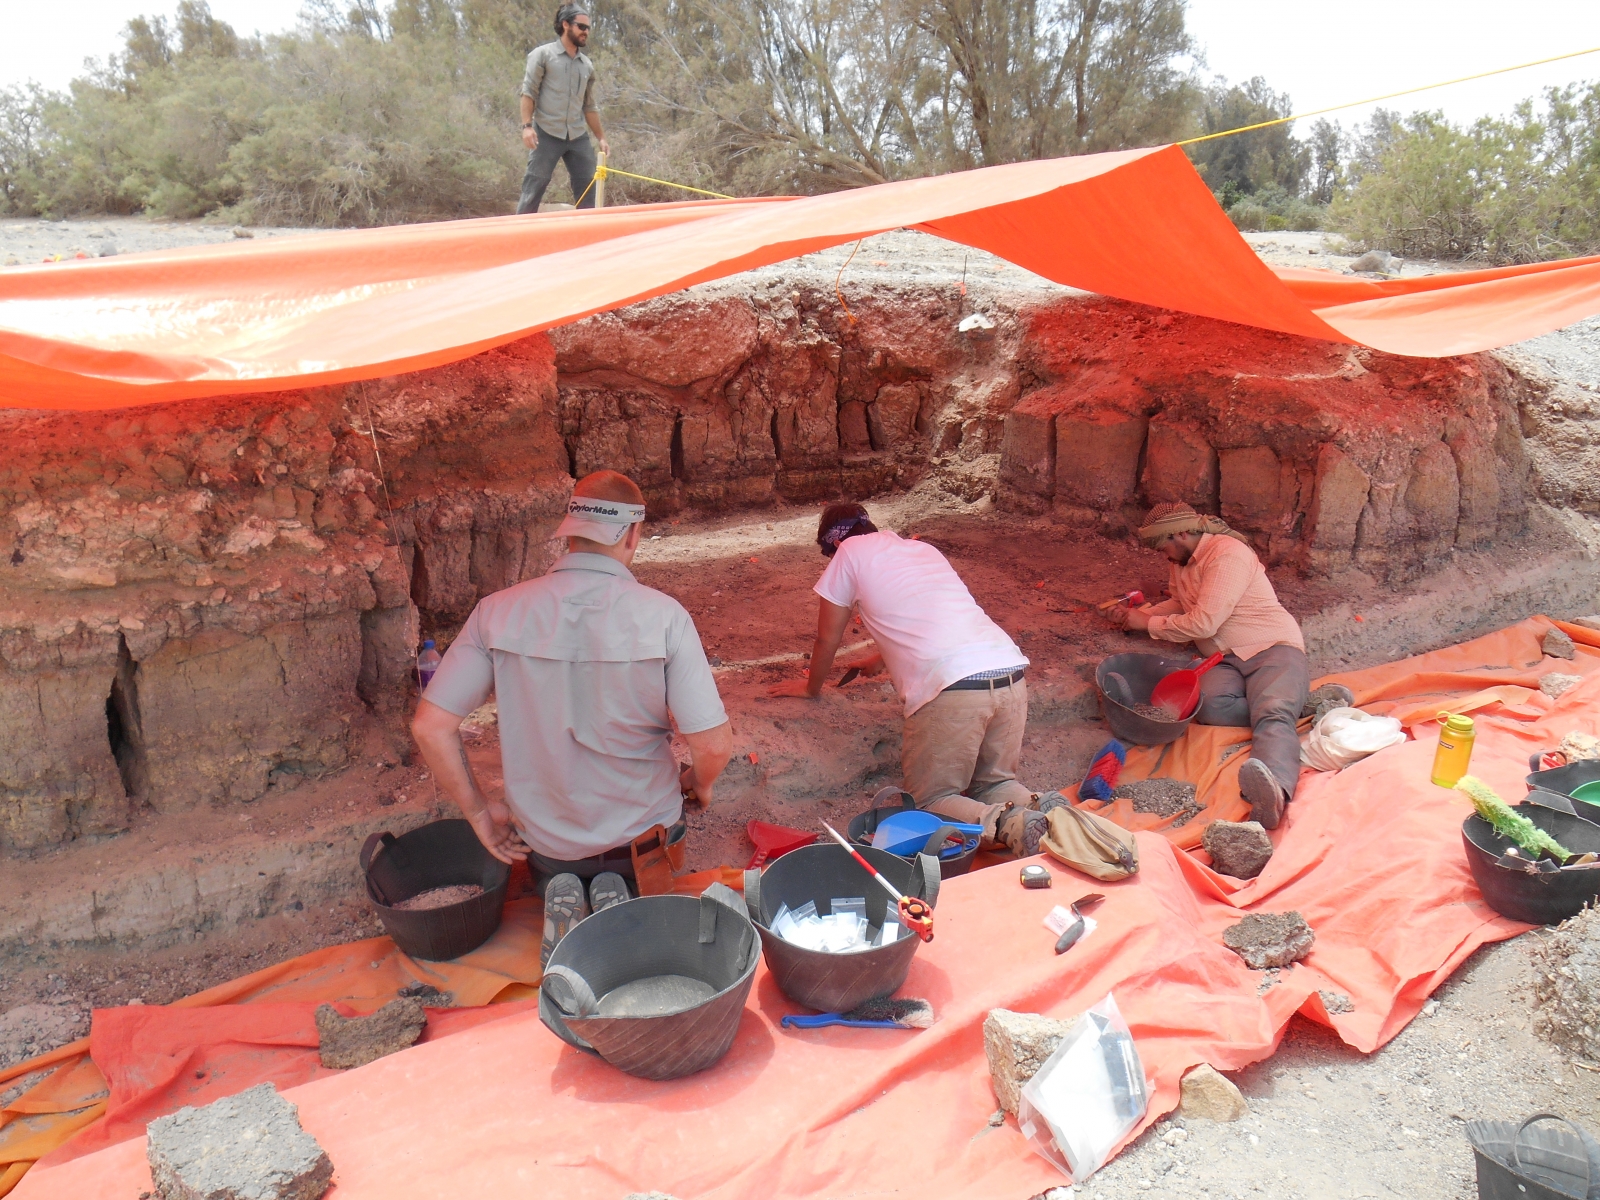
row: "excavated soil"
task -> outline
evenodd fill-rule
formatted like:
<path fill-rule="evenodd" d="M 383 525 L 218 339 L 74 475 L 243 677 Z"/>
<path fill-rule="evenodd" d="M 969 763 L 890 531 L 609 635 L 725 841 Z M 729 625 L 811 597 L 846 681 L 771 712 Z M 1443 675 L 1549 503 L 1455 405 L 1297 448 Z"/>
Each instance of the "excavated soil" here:
<path fill-rule="evenodd" d="M 453 885 L 429 890 L 391 906 L 399 911 L 427 911 L 446 907 L 482 896 L 485 889 L 478 885 Z"/>
<path fill-rule="evenodd" d="M 1134 811 L 1164 817 L 1190 810 L 1198 811 L 1196 800 L 1197 790 L 1192 782 L 1170 779 L 1150 779 L 1124 783 L 1112 791 L 1115 798 L 1131 798 Z"/>
<path fill-rule="evenodd" d="M 26 1035 L 0 1039 L 0 1066 L 79 1035 L 91 1007 L 167 1002 L 302 952 L 383 932 L 360 892 L 354 852 L 370 832 L 405 829 L 452 812 L 380 703 L 352 717 L 344 763 L 273 774 L 259 799 L 168 813 L 134 810 L 122 832 L 7 861 L 0 1031 L 26 1025 Z M 1357 1056 L 1323 1028 L 1295 1019 L 1277 1055 L 1236 1075 L 1252 1113 L 1236 1125 L 1190 1122 L 1186 1138 L 1166 1138 L 1182 1121 L 1163 1121 L 1076 1193 L 1079 1199 L 1151 1198 L 1472 1196 L 1471 1163 L 1460 1122 L 1554 1109 L 1594 1128 L 1600 1121 L 1600 1077 L 1532 1036 L 1530 938 L 1481 950 L 1414 1023 L 1374 1056 Z M 745 863 L 752 850 L 743 828 L 753 817 L 807 829 L 849 820 L 881 785 L 898 781 L 900 705 L 881 680 L 859 679 L 814 701 L 767 698 L 770 684 L 802 673 L 816 618 L 815 505 L 785 503 L 779 492 L 721 497 L 739 511 L 707 512 L 684 490 L 683 505 L 648 527 L 637 577 L 678 597 L 695 617 L 735 727 L 736 753 L 709 809 L 690 808 L 690 867 Z M 879 524 L 934 543 L 1029 656 L 1029 723 L 1020 777 L 1038 791 L 1076 782 L 1107 736 L 1091 678 L 1100 657 L 1149 644 L 1109 628 L 1091 605 L 1135 586 L 1159 597 L 1166 565 L 1123 536 L 1100 536 L 1046 513 L 994 507 L 1002 438 L 999 426 L 974 409 L 931 468 L 877 484 L 914 489 L 868 503 Z M 1567 598 L 1566 573 L 1585 569 L 1573 546 L 1598 544 L 1586 513 L 1598 510 L 1593 354 L 1600 324 L 1592 322 L 1505 355 L 1557 379 L 1522 403 L 1541 501 L 1570 508 L 1557 519 L 1534 521 L 1520 538 L 1455 551 L 1392 576 L 1342 568 L 1315 578 L 1272 567 L 1284 603 L 1302 619 L 1315 670 L 1365 665 L 1457 640 Z M 914 263 L 903 254 L 910 233 L 869 240 L 843 280 L 851 301 L 873 288 L 954 287 L 963 268 L 975 283 L 1056 294 L 1061 290 L 985 256 L 921 238 Z M 430 635 L 447 644 L 472 596 L 439 598 L 480 568 L 476 541 L 466 558 L 412 584 Z M 1253 236 L 1262 256 L 1296 265 L 1343 265 L 1313 234 Z M 134 919 L 155 878 L 162 897 L 183 896 L 187 925 L 166 930 Z M 499 729 L 490 722 L 467 753 L 486 791 L 500 792 Z M 1286 451 L 1280 496 L 1222 499 L 1269 519 L 1311 484 L 1291 472 Z M 849 247 L 794 264 L 831 285 Z M 442 500 L 414 518 L 439 536 L 456 516 Z M 685 432 L 668 426 L 662 461 L 696 453 Z M 887 410 L 867 413 L 861 444 L 875 452 Z M 577 423 L 586 394 L 576 385 L 561 411 Z M 565 435 L 567 454 L 588 453 L 577 434 Z M 563 342 L 567 371 L 586 349 Z M 1262 973 L 1266 992 L 1293 968 Z M 495 550 L 523 570 L 522 549 Z M 531 890 L 518 868 L 509 895 Z M 526 517 L 493 511 L 509 530 Z M 1237 479 L 1262 474 L 1241 458 Z M 771 284 L 789 267 L 753 275 Z M 1021 443 L 1012 459 L 1032 470 Z M 1349 998 L 1325 995 L 1330 1012 Z M 36 242 L 33 228 L 6 232 Z"/>

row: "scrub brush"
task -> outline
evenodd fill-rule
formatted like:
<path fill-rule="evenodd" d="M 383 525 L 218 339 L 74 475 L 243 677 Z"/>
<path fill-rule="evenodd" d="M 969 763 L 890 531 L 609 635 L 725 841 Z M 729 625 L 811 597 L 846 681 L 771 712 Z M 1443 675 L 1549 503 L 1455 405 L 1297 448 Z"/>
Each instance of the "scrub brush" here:
<path fill-rule="evenodd" d="M 934 1015 L 930 1004 L 923 999 L 883 997 L 869 1000 L 846 1013 L 823 1013 L 808 1015 L 786 1015 L 781 1020 L 781 1025 L 786 1028 L 812 1029 L 838 1025 L 860 1028 L 926 1028 L 932 1025 Z"/>
<path fill-rule="evenodd" d="M 1127 751 L 1120 741 L 1113 739 L 1104 746 L 1096 756 L 1086 777 L 1079 787 L 1079 800 L 1106 801 L 1112 799 L 1112 790 L 1117 786 L 1121 770 L 1125 764 Z"/>
<path fill-rule="evenodd" d="M 1479 816 L 1492 827 L 1497 834 L 1511 841 L 1536 860 L 1544 851 L 1563 862 L 1572 857 L 1571 853 L 1526 817 L 1513 811 L 1486 783 L 1469 775 L 1461 778 L 1454 788 L 1470 798 Z"/>

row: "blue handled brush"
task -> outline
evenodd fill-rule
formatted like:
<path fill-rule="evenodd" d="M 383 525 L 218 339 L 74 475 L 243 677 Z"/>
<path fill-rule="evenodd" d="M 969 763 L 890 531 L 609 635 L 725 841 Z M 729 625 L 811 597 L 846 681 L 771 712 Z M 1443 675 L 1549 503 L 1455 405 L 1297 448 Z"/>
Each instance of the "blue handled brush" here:
<path fill-rule="evenodd" d="M 846 1013 L 830 1013 L 786 1015 L 780 1021 L 784 1028 L 814 1029 L 832 1026 L 844 1026 L 858 1028 L 914 1029 L 930 1027 L 935 1017 L 928 1001 L 914 998 L 880 998 L 867 1001 Z"/>

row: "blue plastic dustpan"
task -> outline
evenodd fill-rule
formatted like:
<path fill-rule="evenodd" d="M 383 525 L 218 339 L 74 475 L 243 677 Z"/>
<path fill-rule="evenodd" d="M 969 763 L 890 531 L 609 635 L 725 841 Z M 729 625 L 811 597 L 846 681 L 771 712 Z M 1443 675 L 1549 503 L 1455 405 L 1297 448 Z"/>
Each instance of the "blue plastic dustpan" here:
<path fill-rule="evenodd" d="M 960 834 L 969 839 L 983 835 L 982 825 L 954 822 L 929 811 L 909 810 L 885 818 L 879 824 L 872 838 L 872 846 L 899 855 L 909 855 L 923 851 L 929 839 L 942 828 Z"/>

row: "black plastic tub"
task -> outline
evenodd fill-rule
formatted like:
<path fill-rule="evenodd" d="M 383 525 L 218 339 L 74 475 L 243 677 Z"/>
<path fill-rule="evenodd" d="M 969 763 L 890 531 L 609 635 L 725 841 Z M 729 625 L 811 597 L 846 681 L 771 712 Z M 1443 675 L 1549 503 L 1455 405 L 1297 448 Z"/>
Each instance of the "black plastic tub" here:
<path fill-rule="evenodd" d="M 755 932 L 736 892 L 715 883 L 700 897 L 673 895 L 641 897 L 607 908 L 576 924 L 554 949 L 540 985 L 540 1019 L 569 1045 L 598 1056 L 628 1074 L 660 1082 L 709 1069 L 727 1053 L 736 1036 L 760 956 Z"/>
<path fill-rule="evenodd" d="M 901 793 L 902 801 L 899 806 L 879 806 L 859 814 L 850 820 L 846 832 L 848 839 L 859 846 L 870 846 L 872 838 L 882 820 L 899 813 L 915 809 L 915 804 L 909 794 Z M 941 878 L 948 878 L 969 873 L 979 849 L 980 839 L 973 839 L 969 847 L 963 842 L 963 849 L 957 854 L 939 855 Z M 899 855 L 909 863 L 914 863 L 915 855 Z"/>
<path fill-rule="evenodd" d="M 1600 780 L 1600 760 L 1580 760 L 1561 767 L 1531 773 L 1525 778 L 1529 789 L 1541 789 L 1568 796 L 1577 788 L 1586 783 Z M 1600 820 L 1600 806 L 1597 806 L 1596 818 Z"/>
<path fill-rule="evenodd" d="M 1538 1113 L 1519 1124 L 1503 1121 L 1481 1120 L 1466 1122 L 1465 1132 L 1474 1149 L 1479 1200 L 1600 1200 L 1600 1146 L 1586 1131 L 1553 1114 Z M 1555 1127 L 1535 1125 L 1544 1121 L 1561 1122 Z"/>
<path fill-rule="evenodd" d="M 386 931 L 402 951 L 415 958 L 437 961 L 455 959 L 485 943 L 499 926 L 510 877 L 510 867 L 489 854 L 466 819 L 435 821 L 398 837 L 387 831 L 371 835 L 361 849 L 360 858 L 369 897 Z M 392 906 L 434 888 L 474 884 L 484 889 L 480 896 L 445 907 L 419 911 L 403 911 Z"/>
<path fill-rule="evenodd" d="M 1554 924 L 1575 915 L 1600 896 L 1600 864 L 1540 871 L 1536 865 L 1501 865 L 1512 843 L 1499 835 L 1480 817 L 1473 813 L 1463 824 L 1462 835 L 1469 866 L 1487 904 L 1502 915 L 1533 924 Z M 1600 827 L 1582 818 L 1533 804 L 1521 804 L 1512 808 L 1552 836 L 1573 854 L 1600 852 Z"/>
<path fill-rule="evenodd" d="M 1143 653 L 1126 653 L 1111 656 L 1103 660 L 1096 669 L 1095 681 L 1100 694 L 1103 710 L 1114 735 L 1120 740 L 1137 745 L 1162 745 L 1180 738 L 1194 720 L 1194 716 L 1178 721 L 1161 721 L 1142 716 L 1110 696 L 1107 691 L 1106 678 L 1109 673 L 1118 673 L 1127 682 L 1134 704 L 1147 704 L 1157 683 L 1171 672 L 1196 666 L 1201 660 L 1189 656 L 1175 658 Z"/>
<path fill-rule="evenodd" d="M 845 1012 L 872 998 L 890 995 L 903 984 L 921 940 L 908 929 L 889 945 L 853 953 L 814 951 L 788 942 L 771 931 L 770 923 L 786 903 L 792 911 L 814 901 L 818 914 L 828 914 L 833 898 L 865 897 L 868 923 L 876 929 L 896 910 L 893 898 L 840 847 L 832 842 L 799 848 L 771 863 L 764 871 L 746 871 L 745 900 L 762 942 L 766 964 L 779 988 L 793 1001 L 821 1012 Z M 862 847 L 859 853 L 904 895 L 936 904 L 940 877 L 939 860 L 922 854 L 915 864 L 881 849 Z"/>

